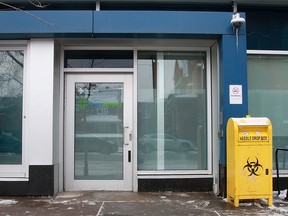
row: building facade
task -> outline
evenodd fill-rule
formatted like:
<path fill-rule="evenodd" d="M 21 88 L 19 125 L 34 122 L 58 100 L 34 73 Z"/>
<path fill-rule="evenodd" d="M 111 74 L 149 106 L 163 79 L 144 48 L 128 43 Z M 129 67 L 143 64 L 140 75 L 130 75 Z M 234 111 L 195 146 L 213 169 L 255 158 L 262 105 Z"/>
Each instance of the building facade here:
<path fill-rule="evenodd" d="M 217 194 L 226 194 L 226 125 L 229 117 L 244 117 L 248 114 L 257 117 L 269 117 L 273 126 L 273 149 L 286 147 L 288 124 L 287 110 L 288 106 L 288 3 L 284 1 L 239 1 L 232 3 L 226 0 L 184 1 L 114 1 L 110 0 L 60 1 L 55 0 L 30 2 L 11 0 L 0 3 L 0 133 L 0 195 L 52 195 L 61 191 L 89 190 L 130 191 L 213 191 Z M 286 171 L 285 154 L 280 155 L 281 187 L 285 189 Z M 241 26 L 232 25 L 235 14 L 239 15 Z"/>

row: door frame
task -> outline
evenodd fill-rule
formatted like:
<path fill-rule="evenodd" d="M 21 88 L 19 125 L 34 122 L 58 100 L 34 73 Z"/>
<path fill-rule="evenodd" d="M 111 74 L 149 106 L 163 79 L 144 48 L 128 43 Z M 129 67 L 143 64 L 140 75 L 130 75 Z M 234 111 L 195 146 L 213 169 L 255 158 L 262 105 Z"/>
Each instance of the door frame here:
<path fill-rule="evenodd" d="M 139 179 L 147 179 L 194 178 L 213 178 L 213 187 L 215 194 L 219 189 L 219 136 L 219 125 L 222 119 L 221 111 L 219 106 L 220 102 L 219 89 L 219 45 L 217 40 L 173 39 L 160 40 L 154 39 L 137 39 L 133 40 L 129 39 L 109 39 L 99 39 L 91 41 L 85 39 L 81 40 L 68 39 L 62 40 L 56 40 L 59 42 L 60 56 L 60 71 L 59 84 L 61 97 L 59 103 L 59 117 L 60 115 L 59 124 L 59 147 L 54 150 L 56 156 L 55 163 L 55 179 L 59 180 L 55 187 L 55 191 L 64 191 L 64 147 L 63 143 L 64 137 L 64 100 L 65 74 L 71 73 L 113 73 L 117 74 L 126 73 L 132 74 L 133 78 L 133 126 L 133 151 L 132 153 L 133 191 L 137 193 L 138 187 Z M 211 144 L 210 148 L 211 164 L 211 174 L 185 174 L 174 172 L 165 175 L 158 172 L 150 175 L 143 175 L 137 171 L 137 81 L 137 67 L 138 51 L 146 51 L 144 50 L 167 51 L 201 51 L 206 50 L 210 57 L 207 63 L 211 63 L 209 71 L 211 75 L 212 101 L 211 107 L 209 109 L 212 114 L 210 116 L 212 124 L 211 127 Z M 68 68 L 64 67 L 64 52 L 67 50 L 133 50 L 134 67 L 129 68 Z"/>
<path fill-rule="evenodd" d="M 133 115 L 128 115 L 133 113 L 133 84 L 132 75 L 127 73 L 67 73 L 65 76 L 65 100 L 64 123 L 64 177 L 65 175 L 64 184 L 64 188 L 66 191 L 77 190 L 99 190 L 128 191 L 132 191 L 133 167 L 133 150 L 132 139 L 129 139 L 129 134 L 132 135 L 133 129 Z M 74 101 L 75 97 L 74 84 L 77 82 L 96 82 L 119 83 L 123 83 L 124 92 L 123 93 L 124 98 L 123 113 L 123 180 L 74 180 L 74 124 L 75 110 Z"/>

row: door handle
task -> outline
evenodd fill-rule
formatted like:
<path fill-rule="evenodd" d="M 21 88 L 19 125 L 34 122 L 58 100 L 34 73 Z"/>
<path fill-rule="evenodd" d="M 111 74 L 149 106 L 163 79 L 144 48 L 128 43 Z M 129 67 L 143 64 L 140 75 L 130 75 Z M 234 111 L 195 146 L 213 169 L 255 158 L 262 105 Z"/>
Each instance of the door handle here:
<path fill-rule="evenodd" d="M 128 136 L 126 135 L 129 128 L 129 126 L 125 126 L 123 129 L 124 141 L 124 145 L 129 145 L 129 141 L 133 140 L 132 139 L 132 135 L 130 132 Z M 127 140 L 127 136 L 128 138 L 130 140 Z"/>
<path fill-rule="evenodd" d="M 131 151 L 129 149 L 128 154 L 128 161 L 130 164 L 131 160 Z"/>

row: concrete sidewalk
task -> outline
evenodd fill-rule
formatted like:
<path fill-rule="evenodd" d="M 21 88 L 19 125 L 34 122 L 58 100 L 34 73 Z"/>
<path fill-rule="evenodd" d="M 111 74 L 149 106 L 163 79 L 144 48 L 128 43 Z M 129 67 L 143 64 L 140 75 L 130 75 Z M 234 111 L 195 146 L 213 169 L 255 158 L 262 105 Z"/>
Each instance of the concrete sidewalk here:
<path fill-rule="evenodd" d="M 185 192 L 186 193 L 175 192 L 147 193 L 140 192 L 136 193 L 130 192 L 97 192 L 63 192 L 58 194 L 54 197 L 0 197 L 0 215 L 10 216 L 19 215 L 44 216 L 48 215 L 55 216 L 62 215 L 66 216 L 83 215 L 108 216 L 166 216 L 184 216 L 193 215 L 197 216 L 202 215 L 206 216 L 233 215 L 270 215 L 288 215 L 288 203 L 285 199 L 284 195 L 277 197 L 275 191 L 273 206 L 269 207 L 266 204 L 266 200 L 260 200 L 241 202 L 240 207 L 236 208 L 224 199 L 218 197 L 211 193 Z"/>

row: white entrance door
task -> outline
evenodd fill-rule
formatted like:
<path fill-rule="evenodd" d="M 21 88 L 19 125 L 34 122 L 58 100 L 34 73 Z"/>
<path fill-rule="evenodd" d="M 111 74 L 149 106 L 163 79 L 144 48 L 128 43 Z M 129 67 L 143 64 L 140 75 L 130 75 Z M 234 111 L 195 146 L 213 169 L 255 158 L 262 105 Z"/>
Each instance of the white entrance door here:
<path fill-rule="evenodd" d="M 65 113 L 64 170 L 64 174 L 65 190 L 118 190 L 127 191 L 132 190 L 132 97 L 132 75 L 126 74 L 112 74 L 70 74 L 66 75 L 65 96 Z"/>

